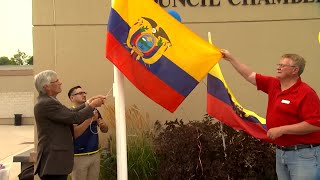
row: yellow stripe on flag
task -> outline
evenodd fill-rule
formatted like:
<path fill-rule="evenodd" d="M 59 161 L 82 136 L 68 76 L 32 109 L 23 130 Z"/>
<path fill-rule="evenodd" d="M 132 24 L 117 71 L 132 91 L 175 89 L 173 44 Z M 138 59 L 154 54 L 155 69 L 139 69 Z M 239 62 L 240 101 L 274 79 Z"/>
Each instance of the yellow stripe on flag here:
<path fill-rule="evenodd" d="M 209 65 L 217 63 L 222 56 L 219 48 L 209 44 L 209 43 L 187 28 L 186 29 L 185 25 L 179 22 L 170 15 L 157 4 L 151 0 L 116 0 L 117 4 L 113 2 L 112 6 L 128 24 L 131 27 L 136 23 L 139 18 L 144 17 L 150 18 L 156 22 L 158 26 L 157 28 L 162 28 L 168 36 L 171 42 L 172 46 L 165 51 L 163 55 L 165 56 L 182 69 L 193 77 L 198 81 L 200 81 L 206 76 L 201 72 L 206 71 L 208 72 L 211 68 L 213 68 Z M 193 63 L 196 59 L 199 63 Z M 204 71 L 199 71 L 200 68 Z"/>

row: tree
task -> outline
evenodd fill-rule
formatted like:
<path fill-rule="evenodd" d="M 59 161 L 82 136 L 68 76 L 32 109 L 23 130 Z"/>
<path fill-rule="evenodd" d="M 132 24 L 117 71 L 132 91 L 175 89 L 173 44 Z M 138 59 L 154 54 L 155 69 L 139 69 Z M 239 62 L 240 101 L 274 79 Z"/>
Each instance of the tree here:
<path fill-rule="evenodd" d="M 11 57 L 10 59 L 7 57 L 6 56 L 0 57 L 0 65 L 33 65 L 33 56 L 30 56 L 25 53 L 20 51 L 19 49 L 18 52 Z"/>
<path fill-rule="evenodd" d="M 8 57 L 4 56 L 2 57 L 0 57 L 0 65 L 17 65 L 15 62 L 15 61 L 10 60 Z"/>
<path fill-rule="evenodd" d="M 29 65 L 33 65 L 33 56 L 30 56 L 30 58 L 26 60 L 26 64 Z"/>
<path fill-rule="evenodd" d="M 20 51 L 19 49 L 16 55 L 15 53 L 12 58 L 9 60 L 13 61 L 18 65 L 25 65 L 27 64 L 27 60 L 31 57 L 29 56 L 25 53 Z"/>

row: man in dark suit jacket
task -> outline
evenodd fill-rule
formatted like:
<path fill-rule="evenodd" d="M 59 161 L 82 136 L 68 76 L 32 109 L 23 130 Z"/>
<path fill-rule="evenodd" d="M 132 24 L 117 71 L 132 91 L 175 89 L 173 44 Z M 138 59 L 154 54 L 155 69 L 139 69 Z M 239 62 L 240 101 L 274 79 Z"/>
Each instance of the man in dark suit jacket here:
<path fill-rule="evenodd" d="M 39 93 L 38 100 L 34 108 L 34 112 L 37 128 L 38 135 L 37 158 L 35 166 L 35 174 L 38 174 L 42 180 L 67 180 L 68 174 L 73 170 L 73 153 L 74 153 L 72 125 L 83 122 L 85 120 L 93 116 L 93 112 L 94 108 L 102 106 L 106 96 L 96 96 L 92 98 L 85 103 L 74 110 L 71 110 L 60 103 L 56 97 L 61 91 L 61 84 L 56 73 L 51 70 L 47 70 L 41 72 L 35 76 L 35 87 Z"/>

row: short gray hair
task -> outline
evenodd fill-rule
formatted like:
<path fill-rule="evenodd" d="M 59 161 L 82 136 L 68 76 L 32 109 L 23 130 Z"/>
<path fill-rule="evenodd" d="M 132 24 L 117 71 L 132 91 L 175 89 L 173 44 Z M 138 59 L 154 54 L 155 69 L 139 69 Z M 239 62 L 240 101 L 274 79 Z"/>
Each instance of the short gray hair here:
<path fill-rule="evenodd" d="M 35 75 L 34 78 L 35 87 L 39 94 L 46 94 L 45 89 L 44 91 L 44 86 L 48 84 L 50 84 L 50 83 L 53 78 L 57 78 L 57 73 L 55 71 L 51 70 L 45 70 Z"/>
<path fill-rule="evenodd" d="M 301 56 L 297 54 L 285 54 L 280 58 L 287 58 L 292 60 L 294 66 L 298 67 L 299 69 L 299 73 L 298 71 L 299 76 L 303 73 L 305 68 L 306 62 L 306 60 Z"/>

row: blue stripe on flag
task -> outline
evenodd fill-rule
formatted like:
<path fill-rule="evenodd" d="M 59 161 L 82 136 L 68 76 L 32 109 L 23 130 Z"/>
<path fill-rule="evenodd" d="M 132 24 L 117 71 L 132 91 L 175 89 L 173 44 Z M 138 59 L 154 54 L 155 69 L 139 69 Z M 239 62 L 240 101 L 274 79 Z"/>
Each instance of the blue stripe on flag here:
<path fill-rule="evenodd" d="M 221 80 L 214 76 L 210 74 L 208 74 L 207 79 L 207 89 L 208 93 L 215 97 L 219 99 L 230 106 L 232 106 L 230 99 L 230 96 L 228 94 L 223 82 Z"/>

